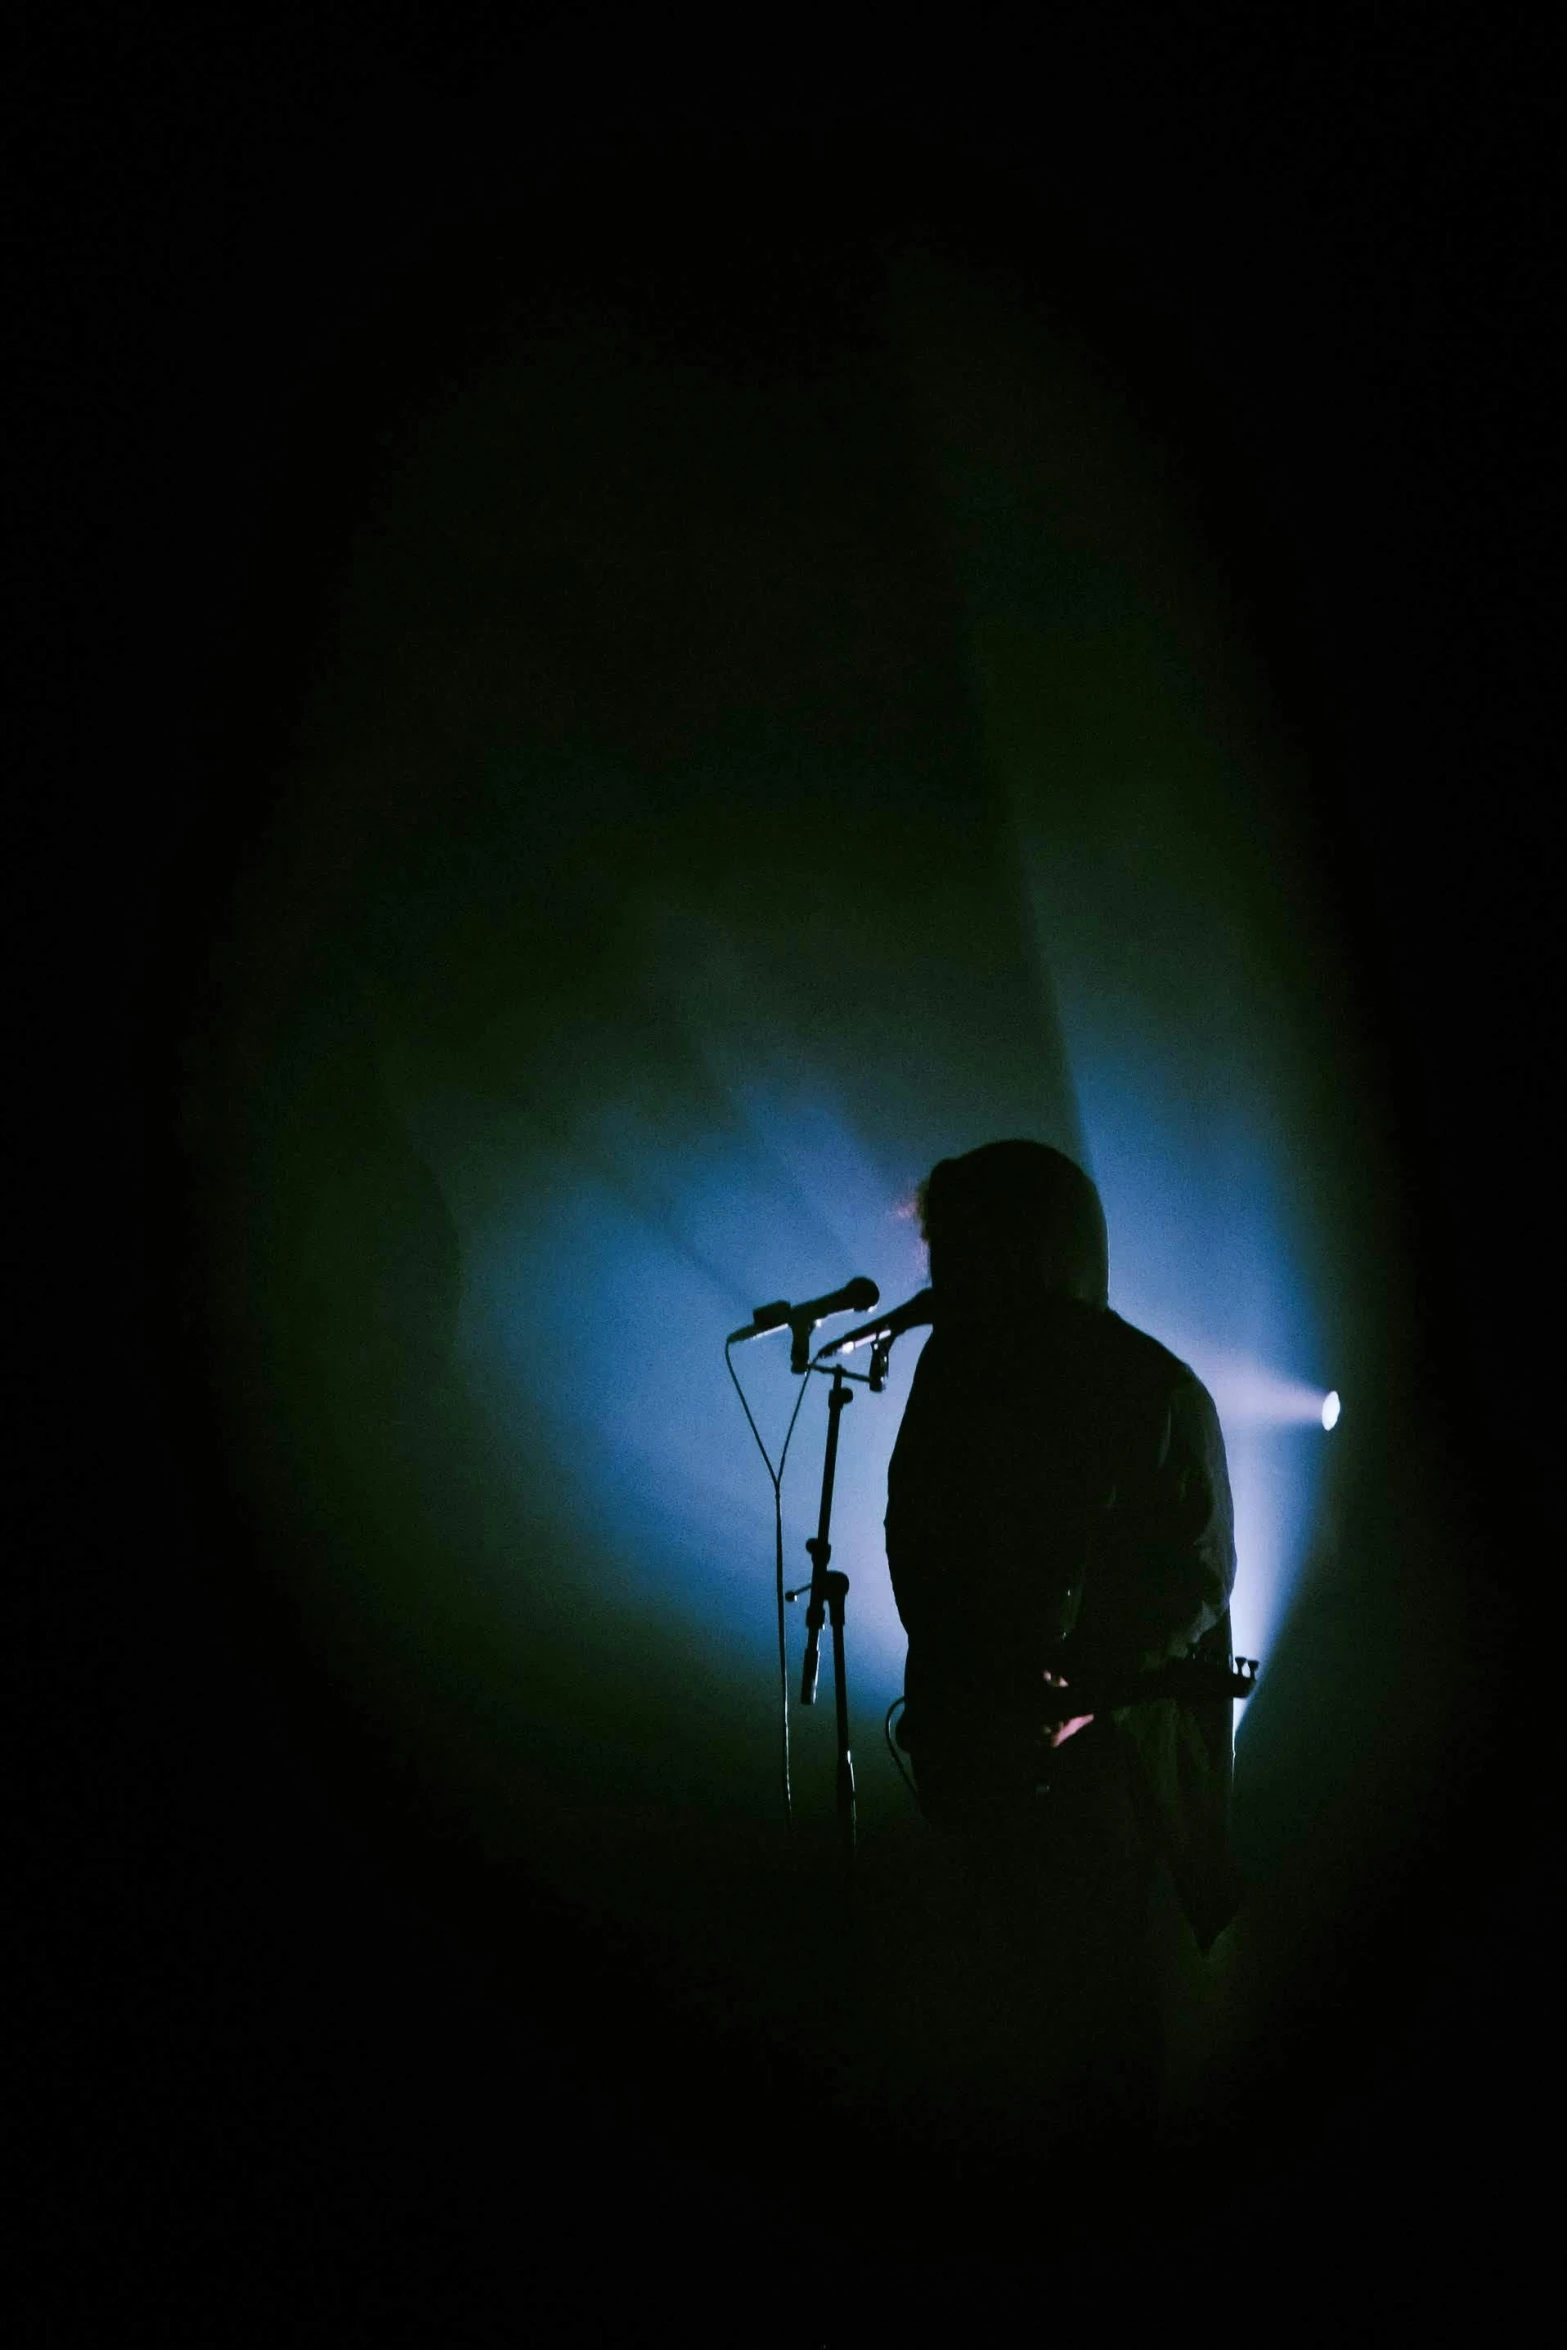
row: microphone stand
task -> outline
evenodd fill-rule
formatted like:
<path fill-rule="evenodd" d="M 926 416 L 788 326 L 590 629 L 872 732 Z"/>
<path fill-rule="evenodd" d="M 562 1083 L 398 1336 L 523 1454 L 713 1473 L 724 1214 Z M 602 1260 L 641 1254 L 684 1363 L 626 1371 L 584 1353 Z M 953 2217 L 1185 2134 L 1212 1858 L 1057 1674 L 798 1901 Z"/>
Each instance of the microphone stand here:
<path fill-rule="evenodd" d="M 847 1382 L 853 1380 L 880 1388 L 865 1374 L 847 1372 L 840 1363 L 831 1368 L 832 1386 L 828 1400 L 829 1424 L 824 1460 L 817 1532 L 805 1545 L 813 1565 L 810 1584 L 785 1593 L 788 1602 L 806 1596 L 806 1642 L 800 1690 L 801 1706 L 815 1704 L 822 1630 L 831 1623 L 837 1753 L 835 1786 L 840 1855 L 846 1883 L 852 1874 L 857 1842 L 856 1788 L 850 1744 L 845 1647 L 845 1603 L 850 1586 L 847 1575 L 831 1568 L 830 1527 L 842 1411 L 854 1400 Z M 801 1367 L 827 1375 L 827 1367 L 818 1362 Z"/>
<path fill-rule="evenodd" d="M 802 1707 L 815 1703 L 822 1629 L 831 1623 L 837 1751 L 835 1791 L 841 1863 L 846 1891 L 852 1880 L 857 1841 L 857 1800 L 849 1733 L 844 1608 L 850 1584 L 846 1575 L 831 1568 L 830 1525 L 842 1412 L 853 1399 L 847 1382 L 865 1383 L 873 1394 L 885 1389 L 892 1346 L 904 1328 L 932 1318 L 928 1310 L 908 1318 L 907 1306 L 822 1347 L 814 1361 L 807 1358 L 808 1333 L 813 1324 L 800 1314 L 790 1318 L 792 1372 L 830 1374 L 821 1357 L 873 1342 L 868 1373 L 851 1372 L 834 1362 L 817 1534 L 805 1543 L 813 1568 L 810 1584 L 784 1594 L 788 1602 L 807 1596 L 806 1639 L 800 1694 Z M 909 1306 L 928 1305 L 928 1290 Z"/>

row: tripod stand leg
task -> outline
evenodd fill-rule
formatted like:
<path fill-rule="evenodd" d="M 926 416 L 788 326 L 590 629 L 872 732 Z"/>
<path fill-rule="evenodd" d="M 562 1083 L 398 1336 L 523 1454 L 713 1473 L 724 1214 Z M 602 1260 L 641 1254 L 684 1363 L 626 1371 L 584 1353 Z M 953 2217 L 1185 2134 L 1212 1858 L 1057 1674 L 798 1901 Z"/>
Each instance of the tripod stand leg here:
<path fill-rule="evenodd" d="M 848 1578 L 839 1572 L 827 1576 L 829 1612 L 832 1630 L 837 1749 L 836 1798 L 841 1854 L 846 1870 L 852 1867 L 857 1843 L 857 1799 L 849 1732 L 844 1626 Z"/>

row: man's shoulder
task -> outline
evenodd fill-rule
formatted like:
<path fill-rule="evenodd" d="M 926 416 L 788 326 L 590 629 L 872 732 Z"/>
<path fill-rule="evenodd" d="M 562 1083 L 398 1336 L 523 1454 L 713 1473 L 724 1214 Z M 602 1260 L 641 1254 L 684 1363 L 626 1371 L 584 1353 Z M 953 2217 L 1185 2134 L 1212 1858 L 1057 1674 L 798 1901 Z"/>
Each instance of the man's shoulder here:
<path fill-rule="evenodd" d="M 1206 1398 L 1207 1392 L 1197 1374 L 1179 1356 L 1148 1333 L 1127 1322 L 1110 1309 L 1105 1309 L 1102 1319 L 1105 1326 L 1105 1344 L 1118 1369 L 1138 1383 L 1172 1396 L 1191 1391 Z"/>
<path fill-rule="evenodd" d="M 981 1332 L 976 1353 L 959 1331 L 938 1321 L 916 1364 L 909 1397 L 929 1403 L 958 1391 L 973 1400 L 991 1382 L 1003 1383 L 1010 1394 L 1029 1393 L 1040 1384 L 1055 1386 L 1065 1377 L 1080 1382 L 1084 1396 L 1116 1395 L 1156 1409 L 1186 1401 L 1200 1409 L 1212 1401 L 1196 1373 L 1173 1351 L 1108 1308 L 1054 1300 L 1047 1311 L 1005 1333 Z"/>

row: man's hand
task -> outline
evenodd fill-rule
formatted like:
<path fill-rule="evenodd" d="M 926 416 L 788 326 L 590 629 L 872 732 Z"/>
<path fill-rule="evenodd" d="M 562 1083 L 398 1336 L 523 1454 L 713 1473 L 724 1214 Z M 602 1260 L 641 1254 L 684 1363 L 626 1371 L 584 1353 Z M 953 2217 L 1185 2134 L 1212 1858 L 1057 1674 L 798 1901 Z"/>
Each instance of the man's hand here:
<path fill-rule="evenodd" d="M 1074 1716 L 1055 1723 L 1048 1731 L 1048 1744 L 1053 1749 L 1058 1748 L 1070 1737 L 1093 1721 L 1094 1717 L 1091 1713 Z M 1046 1684 L 1054 1688 L 1064 1689 L 1067 1685 L 1064 1676 L 1046 1670 L 1042 1675 Z M 1052 1718 L 1047 1710 L 1046 1721 Z"/>

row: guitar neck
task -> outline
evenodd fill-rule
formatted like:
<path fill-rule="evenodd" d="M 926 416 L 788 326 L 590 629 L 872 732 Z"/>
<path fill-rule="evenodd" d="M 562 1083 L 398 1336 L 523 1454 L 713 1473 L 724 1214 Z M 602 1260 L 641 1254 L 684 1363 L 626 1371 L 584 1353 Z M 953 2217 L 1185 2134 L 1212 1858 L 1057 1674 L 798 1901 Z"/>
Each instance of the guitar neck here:
<path fill-rule="evenodd" d="M 1112 1711 L 1133 1705 L 1172 1699 L 1188 1704 L 1247 1699 L 1255 1690 L 1258 1667 L 1255 1659 L 1233 1658 L 1221 1662 L 1191 1658 L 1174 1660 L 1162 1666 L 1107 1683 L 1067 1686 L 1074 1705 L 1086 1711 Z"/>

